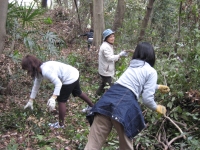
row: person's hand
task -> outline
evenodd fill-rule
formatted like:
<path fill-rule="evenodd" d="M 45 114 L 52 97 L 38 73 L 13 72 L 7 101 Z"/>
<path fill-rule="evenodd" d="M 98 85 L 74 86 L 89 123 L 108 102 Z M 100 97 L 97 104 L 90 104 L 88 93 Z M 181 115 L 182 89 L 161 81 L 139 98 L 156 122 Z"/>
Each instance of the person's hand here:
<path fill-rule="evenodd" d="M 77 36 L 80 37 L 80 35 Z"/>
<path fill-rule="evenodd" d="M 55 110 L 55 106 L 56 104 L 55 100 L 57 97 L 56 96 L 52 96 L 48 101 L 47 103 L 47 107 L 48 107 L 50 112 L 54 110 Z"/>
<path fill-rule="evenodd" d="M 161 114 L 165 116 L 166 115 L 166 111 L 167 111 L 165 106 L 161 105 L 157 105 L 156 111 Z"/>
<path fill-rule="evenodd" d="M 24 110 L 25 109 L 28 107 L 32 108 L 30 109 L 33 110 L 33 99 L 29 99 L 28 103 L 24 106 Z"/>
<path fill-rule="evenodd" d="M 171 90 L 170 89 L 168 86 L 164 85 L 158 85 L 158 90 L 162 93 L 167 93 Z"/>
<path fill-rule="evenodd" d="M 118 54 L 121 56 L 126 56 L 124 57 L 128 56 L 128 54 L 125 50 L 122 51 Z"/>

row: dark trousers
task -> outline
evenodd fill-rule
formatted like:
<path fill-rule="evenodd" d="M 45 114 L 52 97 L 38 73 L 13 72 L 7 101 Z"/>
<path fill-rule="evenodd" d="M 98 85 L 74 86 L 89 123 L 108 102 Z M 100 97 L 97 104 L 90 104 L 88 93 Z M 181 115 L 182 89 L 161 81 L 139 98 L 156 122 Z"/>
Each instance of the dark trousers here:
<path fill-rule="evenodd" d="M 98 90 L 97 89 L 96 94 L 100 96 L 101 94 L 105 92 L 105 88 L 104 90 L 105 86 L 111 86 L 112 84 L 112 77 L 110 76 L 104 76 L 100 75 L 101 79 L 101 80 Z"/>

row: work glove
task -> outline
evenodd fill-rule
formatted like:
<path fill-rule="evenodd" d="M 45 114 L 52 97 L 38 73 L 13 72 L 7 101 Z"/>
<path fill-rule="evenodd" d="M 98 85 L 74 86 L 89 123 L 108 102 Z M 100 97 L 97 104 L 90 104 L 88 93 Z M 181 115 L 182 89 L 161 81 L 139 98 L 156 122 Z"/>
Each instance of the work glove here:
<path fill-rule="evenodd" d="M 33 110 L 33 99 L 29 99 L 28 103 L 24 106 L 24 110 L 25 109 L 28 107 L 32 108 L 30 109 Z"/>
<path fill-rule="evenodd" d="M 122 56 L 127 57 L 128 55 L 128 53 L 124 50 L 120 52 L 119 55 Z"/>
<path fill-rule="evenodd" d="M 80 35 L 77 36 L 80 37 Z"/>
<path fill-rule="evenodd" d="M 158 85 L 158 90 L 162 93 L 167 93 L 171 90 L 170 89 L 168 86 L 164 85 Z"/>
<path fill-rule="evenodd" d="M 165 116 L 166 114 L 166 107 L 162 105 L 157 105 L 156 111 L 161 114 Z"/>
<path fill-rule="evenodd" d="M 56 104 L 55 100 L 57 97 L 56 96 L 52 96 L 48 101 L 47 103 L 47 107 L 48 107 L 50 112 L 54 110 L 55 110 L 55 106 Z"/>

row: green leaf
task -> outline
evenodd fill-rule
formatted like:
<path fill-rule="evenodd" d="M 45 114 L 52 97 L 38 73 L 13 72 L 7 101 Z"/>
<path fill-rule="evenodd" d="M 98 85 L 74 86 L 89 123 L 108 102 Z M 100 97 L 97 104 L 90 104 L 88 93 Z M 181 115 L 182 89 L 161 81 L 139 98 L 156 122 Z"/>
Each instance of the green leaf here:
<path fill-rule="evenodd" d="M 171 110 L 173 103 L 174 102 L 170 102 L 167 104 L 167 108 L 168 106 Z"/>

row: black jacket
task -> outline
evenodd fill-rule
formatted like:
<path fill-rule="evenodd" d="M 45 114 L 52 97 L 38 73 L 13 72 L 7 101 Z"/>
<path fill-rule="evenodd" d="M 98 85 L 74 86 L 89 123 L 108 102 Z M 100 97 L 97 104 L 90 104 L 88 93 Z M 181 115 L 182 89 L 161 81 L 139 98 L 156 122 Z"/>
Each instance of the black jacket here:
<path fill-rule="evenodd" d="M 79 36 L 87 36 L 87 40 L 89 38 L 93 38 L 93 32 L 88 32 Z"/>

